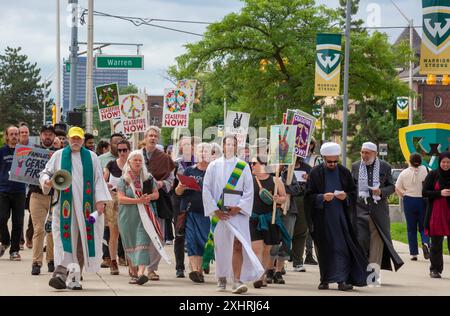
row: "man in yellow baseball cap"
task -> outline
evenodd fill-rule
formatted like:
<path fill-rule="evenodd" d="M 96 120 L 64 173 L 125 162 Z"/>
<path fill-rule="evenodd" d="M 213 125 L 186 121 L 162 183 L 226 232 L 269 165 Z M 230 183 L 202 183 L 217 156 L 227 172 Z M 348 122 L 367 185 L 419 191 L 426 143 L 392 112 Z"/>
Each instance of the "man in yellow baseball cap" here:
<path fill-rule="evenodd" d="M 85 134 L 83 129 L 77 126 L 73 126 L 75 127 L 71 127 L 68 132 L 68 136 L 69 138 L 74 137 L 78 137 L 82 139 L 84 139 L 84 136 Z"/>

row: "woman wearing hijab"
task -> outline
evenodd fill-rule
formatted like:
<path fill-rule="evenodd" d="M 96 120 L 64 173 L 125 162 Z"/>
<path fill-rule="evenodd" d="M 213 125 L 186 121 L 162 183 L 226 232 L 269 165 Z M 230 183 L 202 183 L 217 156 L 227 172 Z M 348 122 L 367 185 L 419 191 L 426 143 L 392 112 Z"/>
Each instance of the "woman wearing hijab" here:
<path fill-rule="evenodd" d="M 445 236 L 450 236 L 450 152 L 445 152 L 440 154 L 439 159 L 439 168 L 430 172 L 426 178 L 423 187 L 423 196 L 428 198 L 428 202 L 425 223 L 426 234 L 431 237 L 430 278 L 441 278 L 441 274 L 443 269 L 443 240 Z"/>
<path fill-rule="evenodd" d="M 404 211 L 407 223 L 409 249 L 412 261 L 417 261 L 418 249 L 417 230 L 419 230 L 421 237 L 423 253 L 425 259 L 429 259 L 429 237 L 425 235 L 424 228 L 424 223 L 426 206 L 426 202 L 422 195 L 423 182 L 428 174 L 426 167 L 422 165 L 422 158 L 419 154 L 415 153 L 410 156 L 409 162 L 411 166 L 401 172 L 396 182 L 395 188 L 398 195 L 403 198 Z"/>

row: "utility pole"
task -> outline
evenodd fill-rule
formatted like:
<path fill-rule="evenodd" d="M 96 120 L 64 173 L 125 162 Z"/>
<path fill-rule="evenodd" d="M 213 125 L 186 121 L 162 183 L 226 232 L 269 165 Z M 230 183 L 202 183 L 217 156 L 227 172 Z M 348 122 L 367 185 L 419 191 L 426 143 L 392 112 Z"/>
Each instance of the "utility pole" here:
<path fill-rule="evenodd" d="M 413 100 L 411 95 L 413 88 L 413 64 L 412 60 L 410 60 L 409 65 L 409 85 L 410 93 L 409 91 L 408 118 L 408 125 L 412 125 L 413 123 Z M 409 29 L 409 35 L 410 49 L 413 53 L 414 46 L 413 48 L 413 19 L 408 19 L 408 18 L 403 12 L 395 3 L 393 0 L 390 1 L 405 19 L 408 23 Z"/>
<path fill-rule="evenodd" d="M 350 38 L 351 16 L 351 10 L 352 0 L 347 0 L 346 9 L 346 21 L 345 36 L 346 40 L 345 47 L 345 53 L 344 76 L 344 84 L 343 107 L 343 120 L 342 143 L 342 164 L 346 167 L 347 149 L 347 134 L 348 114 L 349 96 L 348 92 L 349 86 L 349 70 L 350 48 Z"/>
<path fill-rule="evenodd" d="M 68 0 L 69 5 L 72 5 L 72 18 L 71 35 L 70 58 L 70 89 L 69 110 L 73 111 L 76 105 L 76 90 L 77 70 L 77 66 L 78 60 L 77 56 L 78 48 L 78 0 Z"/>
<path fill-rule="evenodd" d="M 56 0 L 56 123 L 60 123 L 61 115 L 61 70 L 60 47 L 60 0 Z"/>
<path fill-rule="evenodd" d="M 86 130 L 88 133 L 92 133 L 93 125 L 93 108 L 92 110 L 93 102 L 93 0 L 88 0 L 88 25 L 87 48 L 87 57 L 86 80 Z"/>

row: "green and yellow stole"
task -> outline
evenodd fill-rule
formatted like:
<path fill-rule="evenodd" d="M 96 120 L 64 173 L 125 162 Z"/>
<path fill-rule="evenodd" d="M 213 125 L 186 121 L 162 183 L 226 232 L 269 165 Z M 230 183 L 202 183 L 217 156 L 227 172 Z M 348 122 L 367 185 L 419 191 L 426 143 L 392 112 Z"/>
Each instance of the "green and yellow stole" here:
<path fill-rule="evenodd" d="M 95 257 L 94 225 L 89 223 L 89 217 L 92 212 L 94 204 L 94 183 L 93 164 L 90 152 L 82 146 L 80 153 L 83 169 L 83 213 L 85 221 L 86 232 L 89 257 Z M 68 189 L 61 191 L 60 202 L 60 230 L 62 239 L 63 249 L 66 252 L 72 253 L 71 230 L 73 203 L 72 184 Z M 61 158 L 61 169 L 66 170 L 72 175 L 72 152 L 70 146 L 66 146 L 63 150 Z M 79 181 L 79 179 L 72 179 L 72 181 Z"/>
<path fill-rule="evenodd" d="M 204 270 L 208 268 L 210 262 L 214 260 L 214 231 L 216 226 L 219 221 L 219 219 L 215 214 L 211 219 L 210 231 L 208 235 L 208 239 L 205 245 L 205 248 L 202 260 L 202 267 Z M 224 189 L 234 190 L 237 184 L 239 179 L 241 176 L 244 169 L 247 164 L 243 161 L 238 161 L 230 176 L 226 185 Z M 222 209 L 223 197 L 222 195 L 217 203 L 218 209 Z"/>

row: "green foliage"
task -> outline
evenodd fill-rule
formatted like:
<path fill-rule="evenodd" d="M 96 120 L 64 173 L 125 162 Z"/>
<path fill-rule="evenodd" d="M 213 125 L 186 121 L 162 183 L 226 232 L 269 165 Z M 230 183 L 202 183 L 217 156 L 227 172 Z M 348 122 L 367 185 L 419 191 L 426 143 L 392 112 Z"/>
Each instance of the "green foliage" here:
<path fill-rule="evenodd" d="M 4 55 L 0 54 L 0 113 L 3 113 L 0 117 L 0 127 L 3 128 L 10 124 L 16 124 L 23 121 L 28 123 L 30 127 L 30 132 L 35 134 L 39 131 L 42 124 L 43 110 L 43 100 L 47 98 L 50 93 L 49 87 L 52 83 L 48 81 L 45 85 L 40 83 L 41 79 L 41 72 L 36 63 L 30 63 L 27 56 L 21 54 L 21 47 L 16 48 L 6 47 Z M 48 114 L 51 109 L 51 100 L 46 107 Z"/>
<path fill-rule="evenodd" d="M 391 236 L 392 240 L 400 241 L 401 242 L 406 244 L 408 243 L 407 234 L 407 230 L 406 223 L 391 223 Z M 447 247 L 448 240 L 446 239 L 443 244 L 443 252 L 445 255 L 449 255 L 448 245 Z M 418 240 L 420 244 L 421 242 L 421 238 L 419 232 L 418 234 Z"/>
<path fill-rule="evenodd" d="M 196 105 L 194 117 L 204 119 L 203 127 L 207 127 L 205 122 L 214 126 L 223 122 L 223 98 L 227 99 L 227 108 L 251 113 L 250 125 L 255 127 L 279 124 L 286 109 L 297 108 L 312 113 L 312 107 L 324 100 L 313 96 L 314 88 L 316 41 L 316 33 L 342 33 L 341 23 L 344 17 L 342 11 L 329 9 L 317 5 L 311 0 L 245 0 L 245 6 L 240 12 L 227 15 L 222 21 L 211 24 L 199 42 L 186 45 L 187 52 L 177 58 L 177 64 L 169 68 L 168 73 L 174 81 L 186 78 L 198 79 L 200 105 Z M 349 118 L 349 136 L 355 138 L 355 145 L 350 147 L 349 156 L 355 158 L 363 141 L 388 142 L 389 158 L 396 160 L 401 159 L 396 130 L 403 122 L 397 122 L 394 117 L 396 96 L 409 94 L 408 86 L 397 78 L 396 67 L 405 66 L 413 56 L 405 43 L 395 47 L 390 44 L 386 34 L 376 32 L 370 33 L 358 28 L 358 21 L 354 22 L 351 34 L 349 94 L 350 100 L 356 104 L 356 113 Z M 337 96 L 335 105 L 325 108 L 326 139 L 342 133 L 342 125 L 336 114 L 342 107 L 342 98 Z M 359 1 L 353 0 L 355 5 L 352 14 L 356 14 Z M 344 79 L 341 74 L 341 88 Z M 347 1 L 341 1 L 342 6 Z"/>
<path fill-rule="evenodd" d="M 399 196 L 396 194 L 391 194 L 388 198 L 388 203 L 390 204 L 399 205 Z"/>

